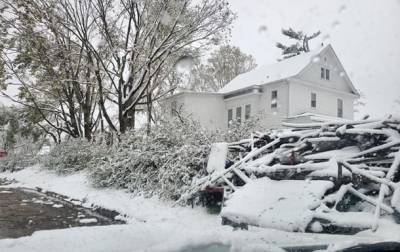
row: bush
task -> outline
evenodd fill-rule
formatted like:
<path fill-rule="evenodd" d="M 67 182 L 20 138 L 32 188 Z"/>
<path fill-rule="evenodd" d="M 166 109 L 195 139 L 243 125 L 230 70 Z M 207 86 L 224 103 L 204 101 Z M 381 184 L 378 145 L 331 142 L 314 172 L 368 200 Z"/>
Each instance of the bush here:
<path fill-rule="evenodd" d="M 132 192 L 141 192 L 148 196 L 156 194 L 164 198 L 175 199 L 179 198 L 186 188 L 191 185 L 193 177 L 204 174 L 206 165 L 207 157 L 210 150 L 210 144 L 214 141 L 214 136 L 202 130 L 196 122 L 189 120 L 182 121 L 176 120 L 169 122 L 164 122 L 154 127 L 150 135 L 146 136 L 143 132 L 130 132 L 125 134 L 119 146 L 114 148 L 110 155 L 98 161 L 92 168 L 90 175 L 92 182 L 96 185 L 102 187 L 112 186 L 129 189 Z"/>
<path fill-rule="evenodd" d="M 0 170 L 1 172 L 8 171 L 17 171 L 33 165 L 36 163 L 36 156 L 29 153 L 23 154 L 23 155 L 12 152 L 7 155 L 7 156 L 0 159 Z"/>
<path fill-rule="evenodd" d="M 262 118 L 256 115 L 257 116 L 250 117 L 249 119 L 242 122 L 239 122 L 235 120 L 232 121 L 227 131 L 222 133 L 218 138 L 218 141 L 233 142 L 234 142 L 247 138 L 249 138 L 251 133 L 253 133 L 257 131 L 261 132 L 265 132 L 266 128 L 262 126 Z"/>
<path fill-rule="evenodd" d="M 51 148 L 50 152 L 42 157 L 42 163 L 44 167 L 50 170 L 54 170 L 58 173 L 70 173 L 81 170 L 89 168 L 92 162 L 107 155 L 107 148 L 102 145 L 96 145 L 91 143 L 84 139 L 71 139 L 67 141 L 56 145 Z"/>
<path fill-rule="evenodd" d="M 6 157 L 0 158 L 0 172 L 9 171 L 15 171 L 20 170 L 38 163 L 37 154 L 42 144 L 41 142 L 34 142 L 30 139 L 21 138 L 18 142 L 18 146 L 8 152 L 8 154 Z"/>

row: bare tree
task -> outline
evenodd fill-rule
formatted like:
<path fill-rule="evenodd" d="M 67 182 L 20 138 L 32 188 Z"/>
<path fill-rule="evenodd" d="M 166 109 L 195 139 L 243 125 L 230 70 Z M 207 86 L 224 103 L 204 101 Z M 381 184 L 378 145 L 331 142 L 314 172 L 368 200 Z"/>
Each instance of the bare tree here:
<path fill-rule="evenodd" d="M 95 116 L 95 109 L 97 102 L 96 82 L 92 76 L 92 71 L 87 62 L 87 56 L 82 45 L 77 42 L 69 31 L 58 24 L 60 17 L 53 14 L 55 10 L 53 2 L 43 1 L 16 1 L 0 0 L 9 11 L 0 18 L 0 22 L 7 31 L 8 36 L 2 38 L 2 44 L 6 46 L 1 53 L 0 58 L 3 63 L 8 80 L 3 82 L 5 88 L 9 85 L 19 85 L 19 97 L 8 96 L 12 100 L 29 108 L 31 112 L 41 116 L 37 121 L 37 125 L 55 138 L 63 132 L 73 137 L 86 137 L 89 141 L 92 137 L 92 132 L 96 123 Z M 6 92 L 1 92 L 7 96 Z M 52 133 L 51 129 L 57 133 Z"/>
<path fill-rule="evenodd" d="M 253 56 L 243 53 L 238 47 L 227 45 L 218 48 L 217 50 L 213 51 L 208 59 L 206 64 L 203 64 L 199 58 L 195 59 L 191 73 L 190 89 L 200 91 L 217 91 L 237 76 L 253 69 L 257 66 Z"/>
<path fill-rule="evenodd" d="M 107 85 L 115 99 L 118 109 L 118 116 L 119 132 L 124 133 L 126 129 L 132 126 L 132 114 L 136 106 L 145 99 L 152 83 L 160 83 L 153 81 L 171 57 L 190 46 L 203 46 L 222 38 L 223 33 L 231 22 L 233 17 L 225 1 L 208 0 L 198 1 L 183 0 L 165 1 L 144 1 L 122 0 L 117 2 L 108 0 L 80 1 L 75 0 L 61 0 L 61 7 L 66 19 L 65 25 L 84 45 L 93 64 L 97 68 L 95 72 L 97 79 L 100 96 L 104 97 L 103 88 Z M 103 113 L 111 127 L 116 130 L 115 124 L 107 119 L 107 112 L 101 100 L 100 104 Z M 100 47 L 94 44 L 100 42 Z"/>

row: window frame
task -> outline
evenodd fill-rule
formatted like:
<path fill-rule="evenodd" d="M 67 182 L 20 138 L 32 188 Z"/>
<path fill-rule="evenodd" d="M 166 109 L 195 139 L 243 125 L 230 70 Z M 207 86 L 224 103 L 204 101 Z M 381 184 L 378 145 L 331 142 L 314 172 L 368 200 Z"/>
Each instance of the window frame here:
<path fill-rule="evenodd" d="M 228 113 L 227 117 L 228 115 L 228 126 L 229 126 L 233 119 L 233 109 L 231 108 L 232 109 L 228 109 L 227 113 Z"/>
<path fill-rule="evenodd" d="M 344 113 L 343 104 L 343 100 L 339 98 L 337 100 L 337 117 L 342 118 L 343 118 L 343 111 Z"/>
<path fill-rule="evenodd" d="M 316 108 L 317 104 L 317 94 L 313 92 L 311 92 L 311 97 L 310 97 L 311 99 L 310 104 L 311 108 Z"/>
<path fill-rule="evenodd" d="M 236 120 L 236 121 L 240 123 L 242 120 L 242 107 L 240 106 L 236 108 L 236 115 L 235 113 L 236 117 L 235 116 Z"/>
<path fill-rule="evenodd" d="M 272 109 L 276 109 L 278 106 L 277 107 L 278 101 L 278 90 L 272 90 L 271 93 L 271 107 Z M 275 101 L 275 102 L 272 101 L 276 100 Z"/>
<path fill-rule="evenodd" d="M 245 105 L 244 114 L 245 120 L 246 120 L 250 119 L 251 115 L 251 104 L 247 104 Z"/>

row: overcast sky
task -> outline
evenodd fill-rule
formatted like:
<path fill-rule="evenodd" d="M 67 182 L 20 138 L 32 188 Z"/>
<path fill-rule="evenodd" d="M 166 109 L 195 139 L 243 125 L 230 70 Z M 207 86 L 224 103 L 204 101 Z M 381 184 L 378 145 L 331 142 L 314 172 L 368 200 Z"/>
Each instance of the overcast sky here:
<path fill-rule="evenodd" d="M 375 116 L 392 113 L 395 111 L 400 112 L 400 104 L 395 106 L 394 100 L 400 96 L 400 0 L 278 0 L 230 0 L 232 10 L 237 13 L 238 17 L 233 26 L 231 43 L 241 48 L 244 52 L 252 54 L 256 59 L 259 66 L 274 63 L 280 55 L 280 51 L 275 46 L 276 41 L 284 41 L 280 31 L 282 27 L 291 27 L 311 33 L 321 29 L 322 34 L 311 43 L 311 47 L 317 47 L 323 42 L 332 45 L 343 65 L 357 89 L 365 95 L 366 106 L 362 109 L 361 113 L 368 113 Z"/>

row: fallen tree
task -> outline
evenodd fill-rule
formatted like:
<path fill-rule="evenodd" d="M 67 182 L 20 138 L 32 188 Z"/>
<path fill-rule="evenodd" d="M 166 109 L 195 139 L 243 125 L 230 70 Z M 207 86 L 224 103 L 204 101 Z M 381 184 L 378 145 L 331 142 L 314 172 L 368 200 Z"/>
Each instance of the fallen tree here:
<path fill-rule="evenodd" d="M 398 222 L 400 213 L 400 119 L 391 117 L 383 120 L 367 120 L 351 122 L 335 122 L 312 124 L 291 124 L 289 128 L 262 133 L 252 133 L 250 138 L 232 143 L 217 143 L 212 146 L 207 169 L 208 174 L 194 181 L 177 203 L 195 201 L 203 192 L 214 191 L 212 188 L 220 188 L 223 193 L 221 214 L 223 222 L 242 227 L 248 225 L 278 228 L 291 231 L 332 232 L 351 232 L 369 228 L 375 231 L 381 224 Z M 298 203 L 294 204 L 290 197 L 299 192 Z M 278 225 L 290 219 L 293 215 L 299 216 L 285 225 Z M 301 212 L 295 205 L 302 205 Z M 286 217 L 283 209 L 289 210 Z"/>

